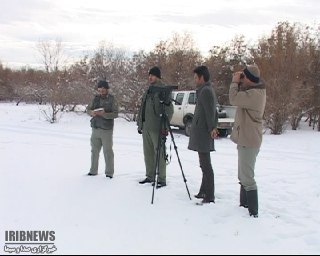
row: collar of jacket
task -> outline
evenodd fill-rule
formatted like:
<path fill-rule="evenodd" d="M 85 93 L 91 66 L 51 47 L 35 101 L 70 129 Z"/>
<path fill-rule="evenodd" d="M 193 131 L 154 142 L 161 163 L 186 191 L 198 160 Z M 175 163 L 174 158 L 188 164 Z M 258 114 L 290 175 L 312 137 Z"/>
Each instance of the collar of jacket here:
<path fill-rule="evenodd" d="M 208 82 L 206 82 L 200 86 L 196 88 L 196 90 L 197 92 L 204 88 L 206 86 L 211 86 L 211 84 L 208 80 Z"/>
<path fill-rule="evenodd" d="M 100 94 L 96 95 L 97 98 L 102 99 L 106 99 L 111 96 L 110 95 L 108 92 L 105 96 L 104 96 Z"/>
<path fill-rule="evenodd" d="M 253 89 L 266 89 L 266 87 L 264 83 L 261 82 L 257 84 L 252 86 L 244 86 L 246 85 L 240 86 L 240 91 L 247 91 Z"/>
<path fill-rule="evenodd" d="M 164 86 L 164 83 L 160 80 L 159 80 L 153 84 L 148 85 L 150 86 Z"/>

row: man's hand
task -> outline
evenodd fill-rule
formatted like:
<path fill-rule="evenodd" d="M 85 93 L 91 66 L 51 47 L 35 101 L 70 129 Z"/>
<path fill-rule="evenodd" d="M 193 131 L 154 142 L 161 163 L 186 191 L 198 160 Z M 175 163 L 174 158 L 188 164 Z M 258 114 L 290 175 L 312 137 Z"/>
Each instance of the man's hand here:
<path fill-rule="evenodd" d="M 97 116 L 101 116 L 106 113 L 104 110 L 100 110 L 98 111 L 94 111 L 96 117 Z"/>
<path fill-rule="evenodd" d="M 90 114 L 92 117 L 101 116 L 104 114 L 105 114 L 105 112 L 103 108 L 97 108 L 99 109 L 92 110 L 91 109 Z"/>
<path fill-rule="evenodd" d="M 240 81 L 241 79 L 240 75 L 243 73 L 240 71 L 238 72 L 236 72 L 233 74 L 232 83 L 237 83 L 237 85 Z"/>
<path fill-rule="evenodd" d="M 214 128 L 211 132 L 211 138 L 213 139 L 218 138 L 219 132 L 217 128 Z"/>
<path fill-rule="evenodd" d="M 168 136 L 168 129 L 167 128 L 163 128 L 162 130 L 161 128 L 161 135 L 164 136 Z"/>

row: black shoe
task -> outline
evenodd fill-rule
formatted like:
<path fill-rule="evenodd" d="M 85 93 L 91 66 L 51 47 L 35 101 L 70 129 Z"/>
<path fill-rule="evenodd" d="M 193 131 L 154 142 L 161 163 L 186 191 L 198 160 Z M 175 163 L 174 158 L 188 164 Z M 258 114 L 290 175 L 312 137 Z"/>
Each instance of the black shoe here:
<path fill-rule="evenodd" d="M 90 176 L 96 176 L 98 174 L 93 174 L 89 172 L 87 175 Z"/>
<path fill-rule="evenodd" d="M 202 201 L 202 205 L 203 204 L 215 203 L 214 199 L 208 199 L 204 198 Z"/>
<path fill-rule="evenodd" d="M 166 186 L 166 182 L 157 182 L 156 188 L 158 189 L 163 187 Z M 153 186 L 156 184 L 153 182 L 152 185 Z"/>
<path fill-rule="evenodd" d="M 110 179 L 112 179 L 114 177 L 110 175 L 105 174 L 107 175 L 105 176 Z"/>
<path fill-rule="evenodd" d="M 258 214 L 255 214 L 249 213 L 249 215 L 255 218 L 258 218 Z"/>
<path fill-rule="evenodd" d="M 138 182 L 140 183 L 138 184 L 152 183 L 153 181 L 149 178 L 148 177 L 143 180 Z"/>
<path fill-rule="evenodd" d="M 205 198 L 205 194 L 203 193 L 199 193 L 193 196 L 196 198 L 199 199 L 204 199 Z"/>
<path fill-rule="evenodd" d="M 163 187 L 164 187 L 166 186 L 166 182 L 158 182 L 156 187 L 157 189 Z"/>

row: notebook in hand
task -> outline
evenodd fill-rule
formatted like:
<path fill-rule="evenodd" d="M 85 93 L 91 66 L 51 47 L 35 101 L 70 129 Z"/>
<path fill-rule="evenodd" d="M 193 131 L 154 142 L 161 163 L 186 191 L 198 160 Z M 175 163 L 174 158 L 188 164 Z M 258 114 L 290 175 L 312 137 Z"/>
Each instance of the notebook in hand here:
<path fill-rule="evenodd" d="M 103 111 L 105 109 L 103 108 L 98 108 L 93 110 L 95 112 Z"/>

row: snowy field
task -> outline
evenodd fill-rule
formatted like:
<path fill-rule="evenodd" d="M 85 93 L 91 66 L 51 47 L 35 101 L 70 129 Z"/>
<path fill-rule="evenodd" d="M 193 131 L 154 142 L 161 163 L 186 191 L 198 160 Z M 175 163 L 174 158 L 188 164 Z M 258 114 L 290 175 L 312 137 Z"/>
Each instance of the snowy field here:
<path fill-rule="evenodd" d="M 101 153 L 99 175 L 94 177 L 86 176 L 90 166 L 90 117 L 83 113 L 65 113 L 57 124 L 51 124 L 46 121 L 40 110 L 47 107 L 29 104 L 0 103 L 0 200 L 1 204 L 0 219 L 0 253 L 5 255 L 6 231 L 22 231 L 48 230 L 56 232 L 54 244 L 58 250 L 52 254 L 320 254 L 320 132 L 314 131 L 303 122 L 301 130 L 295 131 L 288 130 L 282 136 L 264 135 L 262 147 L 256 163 L 256 178 L 259 196 L 259 218 L 250 218 L 247 210 L 239 206 L 239 186 L 237 178 L 237 156 L 236 145 L 227 138 L 216 140 L 216 152 L 211 154 L 215 174 L 216 192 L 216 203 L 197 207 L 193 195 L 197 193 L 201 182 L 201 173 L 196 152 L 187 150 L 188 138 L 180 131 L 174 129 L 174 136 L 192 200 L 188 196 L 175 152 L 172 148 L 172 161 L 167 167 L 167 187 L 155 190 L 154 204 L 151 204 L 152 186 L 137 184 L 145 175 L 142 142 L 142 137 L 137 132 L 136 124 L 120 118 L 116 119 L 114 133 L 115 175 L 111 181 L 104 176 L 104 161 Z"/>

